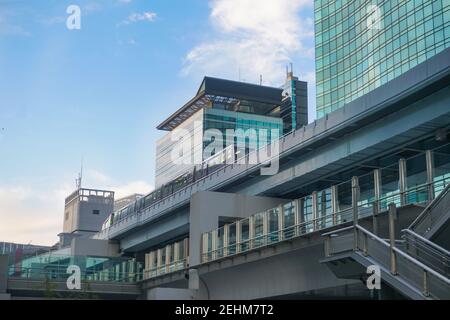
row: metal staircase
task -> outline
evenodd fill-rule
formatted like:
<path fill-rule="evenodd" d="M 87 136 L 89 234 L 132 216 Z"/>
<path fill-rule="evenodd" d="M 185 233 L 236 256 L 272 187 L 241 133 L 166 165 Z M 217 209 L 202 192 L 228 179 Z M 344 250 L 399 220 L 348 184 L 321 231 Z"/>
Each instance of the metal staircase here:
<path fill-rule="evenodd" d="M 447 224 L 450 219 L 450 184 L 445 187 L 445 188 L 425 209 L 416 219 L 409 227 L 408 229 L 424 238 L 429 240 L 433 239 L 442 228 Z"/>
<path fill-rule="evenodd" d="M 389 239 L 383 239 L 359 225 L 357 220 L 352 226 L 324 234 L 325 244 L 325 258 L 321 262 L 327 264 L 337 277 L 351 279 L 361 279 L 367 276 L 367 267 L 375 265 L 380 268 L 382 280 L 404 296 L 415 300 L 428 299 L 450 299 L 450 252 L 431 240 L 437 234 L 442 231 L 442 227 L 447 225 L 450 217 L 450 188 L 448 185 L 437 198 L 429 204 L 408 229 L 402 230 L 402 240 L 395 238 L 395 218 L 398 210 L 393 203 L 389 207 Z"/>
<path fill-rule="evenodd" d="M 406 297 L 417 300 L 434 299 L 450 299 L 450 279 L 407 253 L 386 240 L 382 239 L 357 224 L 356 226 L 342 229 L 324 235 L 326 242 L 325 258 L 321 262 L 326 263 L 339 278 L 356 279 L 362 279 L 368 267 L 374 265 L 380 267 L 381 279 Z"/>

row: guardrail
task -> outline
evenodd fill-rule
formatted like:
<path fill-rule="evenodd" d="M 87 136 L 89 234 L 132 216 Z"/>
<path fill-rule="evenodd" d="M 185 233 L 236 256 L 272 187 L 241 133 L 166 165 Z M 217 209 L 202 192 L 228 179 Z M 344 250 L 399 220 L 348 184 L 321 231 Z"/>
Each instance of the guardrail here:
<path fill-rule="evenodd" d="M 380 265 L 386 269 L 391 270 L 391 275 L 400 277 L 422 292 L 423 296 L 438 299 L 450 299 L 450 279 L 442 275 L 423 263 L 382 239 L 359 225 L 354 226 L 334 231 L 323 235 L 325 238 L 325 256 L 328 257 L 345 252 L 350 252 L 355 251 L 359 252 L 364 256 L 370 257 Z"/>
<path fill-rule="evenodd" d="M 447 185 L 443 191 L 437 196 L 435 200 L 430 203 L 427 207 L 415 220 L 410 226 L 409 229 L 422 236 L 423 236 L 432 228 L 434 224 L 442 218 L 446 213 L 450 211 L 450 185 Z"/>
<path fill-rule="evenodd" d="M 354 211 L 353 205 L 347 209 L 329 214 L 273 231 L 264 225 L 262 233 L 252 232 L 254 236 L 251 236 L 249 222 L 249 237 L 238 236 L 234 242 L 225 241 L 224 245 L 205 252 L 205 246 L 202 246 L 202 262 L 204 263 L 243 253 L 266 246 L 272 245 L 281 242 L 294 238 L 342 225 L 353 221 Z M 450 182 L 450 178 L 433 181 L 435 182 L 421 185 L 408 190 L 387 195 L 369 203 L 362 203 L 357 206 L 357 217 L 360 219 L 372 216 L 375 212 L 378 214 L 382 211 L 386 211 L 389 203 L 400 205 L 403 199 L 416 199 L 420 202 L 420 197 L 415 198 L 413 195 L 418 193 L 427 192 L 429 188 L 444 185 Z M 236 225 L 235 231 L 240 233 L 239 229 L 242 222 L 257 215 L 253 215 L 249 218 L 245 219 L 218 229 L 229 228 Z M 268 214 L 278 208 L 273 208 L 263 213 L 263 220 L 267 225 L 269 219 Z M 300 215 L 297 207 L 294 215 Z M 405 205 L 415 203 L 412 201 L 408 201 Z M 299 200 L 311 197 L 308 196 Z M 297 221 L 302 221 L 298 217 Z M 279 211 L 279 215 L 283 214 Z"/>
<path fill-rule="evenodd" d="M 183 270 L 186 270 L 188 267 L 188 259 L 184 259 L 182 260 L 176 261 L 170 264 L 166 265 L 161 265 L 161 266 L 146 270 L 144 270 L 144 280 L 151 279 L 160 276 Z"/>
<path fill-rule="evenodd" d="M 10 269 L 8 276 L 10 278 L 17 278 L 35 280 L 45 280 L 66 281 L 71 274 L 67 273 L 67 268 L 43 268 L 23 267 L 21 268 L 16 268 Z M 140 281 L 144 278 L 142 273 L 126 272 L 114 272 L 107 270 L 103 271 L 80 271 L 80 277 L 81 281 L 96 282 L 123 283 L 135 283 Z"/>
<path fill-rule="evenodd" d="M 450 252 L 425 238 L 419 235 L 408 229 L 402 231 L 405 242 L 405 250 L 408 254 L 412 256 L 418 260 L 431 267 L 435 270 L 450 279 Z"/>
<path fill-rule="evenodd" d="M 98 238 L 111 238 L 146 223 L 151 220 L 157 218 L 173 208 L 188 202 L 193 193 L 203 190 L 209 190 L 222 184 L 227 183 L 227 179 L 220 182 L 213 181 L 213 177 L 218 176 L 221 172 L 226 173 L 228 167 L 235 168 L 240 165 L 235 164 L 231 164 L 225 166 L 210 174 L 181 189 L 175 193 L 164 198 L 156 202 L 149 207 L 139 213 L 130 215 L 116 221 L 114 225 L 102 231 L 95 236 Z M 450 178 L 444 176 L 432 182 L 425 182 L 416 186 L 405 186 L 406 190 L 396 190 L 398 191 L 385 194 L 378 198 L 379 210 L 384 210 L 389 203 L 393 202 L 399 205 L 418 203 L 429 200 L 429 196 L 434 194 L 436 190 L 442 190 L 446 185 L 450 183 Z M 233 177 L 251 170 L 250 165 L 245 165 L 237 171 L 229 174 Z M 387 168 L 379 168 L 382 170 Z"/>
<path fill-rule="evenodd" d="M 20 256 L 10 255 L 8 260 L 8 276 L 16 278 L 37 279 L 43 279 L 47 278 L 59 280 L 67 279 L 72 274 L 68 272 L 69 267 L 74 266 L 78 267 L 80 271 L 81 280 L 92 281 L 115 282 L 136 282 L 142 280 L 142 264 L 133 259 L 117 257 L 113 258 L 85 256 L 78 256 L 54 254 L 50 252 L 38 255 Z"/>

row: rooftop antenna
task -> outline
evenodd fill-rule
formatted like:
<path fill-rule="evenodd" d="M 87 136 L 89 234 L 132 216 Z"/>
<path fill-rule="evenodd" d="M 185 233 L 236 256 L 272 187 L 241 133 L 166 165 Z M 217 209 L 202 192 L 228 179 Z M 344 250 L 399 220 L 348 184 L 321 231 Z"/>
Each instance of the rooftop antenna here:
<path fill-rule="evenodd" d="M 292 75 L 293 75 L 293 64 L 291 61 L 290 66 L 290 67 Z"/>
<path fill-rule="evenodd" d="M 262 74 L 261 76 L 260 74 L 260 86 L 262 86 L 263 78 Z"/>
<path fill-rule="evenodd" d="M 286 77 L 290 76 L 289 75 L 289 72 L 288 65 L 286 65 Z"/>
<path fill-rule="evenodd" d="M 239 64 L 238 71 L 238 79 L 240 83 L 241 80 L 241 69 Z"/>
<path fill-rule="evenodd" d="M 81 168 L 80 172 L 78 176 L 78 179 L 76 179 L 76 187 L 78 190 L 81 189 L 82 184 L 83 168 L 83 158 L 81 161 Z"/>

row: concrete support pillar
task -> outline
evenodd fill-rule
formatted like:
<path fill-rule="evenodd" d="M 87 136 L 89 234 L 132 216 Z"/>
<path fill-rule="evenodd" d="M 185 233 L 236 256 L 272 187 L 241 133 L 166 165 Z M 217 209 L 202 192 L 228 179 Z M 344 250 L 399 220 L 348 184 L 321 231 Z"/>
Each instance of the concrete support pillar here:
<path fill-rule="evenodd" d="M 201 250 L 200 258 L 200 262 L 205 262 L 206 258 L 205 260 L 206 249 L 205 240 L 206 235 L 204 232 L 201 236 L 200 245 L 200 252 Z"/>
<path fill-rule="evenodd" d="M 180 248 L 181 242 L 176 242 L 175 244 L 174 242 L 173 250 L 174 250 L 173 255 L 173 259 L 176 263 L 177 262 L 180 260 L 180 254 L 179 256 L 180 250 Z"/>
<path fill-rule="evenodd" d="M 358 205 L 359 197 L 359 181 L 357 176 L 353 176 L 355 177 L 352 177 L 352 201 L 353 215 L 354 235 L 354 250 L 358 250 L 358 231 L 356 227 L 358 225 L 359 211 Z"/>
<path fill-rule="evenodd" d="M 279 226 L 279 237 L 280 241 L 284 239 L 284 208 L 281 204 L 279 207 L 279 214 L 278 218 Z"/>
<path fill-rule="evenodd" d="M 171 262 L 170 260 L 172 251 L 172 249 L 171 245 L 167 245 L 165 249 L 166 251 L 165 268 L 165 272 L 167 272 L 167 273 L 171 270 L 169 270 Z"/>
<path fill-rule="evenodd" d="M 305 228 L 304 223 L 305 225 L 305 218 L 304 214 L 305 210 L 305 199 L 303 198 L 298 200 L 299 206 L 298 216 L 299 222 L 299 226 L 298 231 L 300 235 L 304 233 Z"/>
<path fill-rule="evenodd" d="M 209 232 L 203 234 L 203 241 L 202 241 L 204 257 L 204 261 L 210 260 L 211 259 L 211 255 L 212 253 L 210 252 L 211 248 L 209 246 L 209 240 L 211 236 L 211 233 Z"/>
<path fill-rule="evenodd" d="M 255 235 L 254 228 L 254 216 L 250 216 L 249 219 L 249 250 L 253 248 L 253 244 Z"/>
<path fill-rule="evenodd" d="M 200 277 L 197 269 L 191 269 L 188 271 L 189 277 L 188 284 L 188 288 L 191 290 L 199 290 L 200 288 Z"/>
<path fill-rule="evenodd" d="M 294 199 L 295 207 L 295 236 L 299 236 L 300 234 L 301 214 L 300 216 L 301 210 L 301 200 L 299 199 L 295 200 Z"/>
<path fill-rule="evenodd" d="M 374 197 L 375 199 L 373 205 L 373 231 L 375 235 L 379 235 L 379 214 L 381 210 L 380 200 L 381 198 L 381 173 L 380 169 L 375 169 L 373 173 L 374 177 Z"/>
<path fill-rule="evenodd" d="M 150 254 L 148 253 L 147 252 L 144 256 L 144 269 L 146 270 L 150 269 Z"/>
<path fill-rule="evenodd" d="M 149 253 L 149 268 L 148 268 L 150 271 L 149 276 L 152 276 L 157 267 L 157 252 L 153 251 Z"/>
<path fill-rule="evenodd" d="M 407 178 L 406 164 L 406 160 L 404 159 L 400 159 L 399 162 L 399 179 L 400 199 L 400 205 L 403 206 L 406 204 L 406 195 L 407 183 L 406 176 Z"/>
<path fill-rule="evenodd" d="M 317 200 L 318 198 L 317 193 L 315 190 L 312 194 L 312 204 L 313 222 L 313 227 L 314 231 L 317 230 L 318 224 L 318 220 L 317 222 L 318 216 L 318 205 Z"/>
<path fill-rule="evenodd" d="M 236 253 L 239 253 L 241 250 L 241 244 L 240 246 L 242 239 L 242 233 L 241 222 L 239 221 L 237 222 L 236 223 Z"/>
<path fill-rule="evenodd" d="M 212 246 L 212 260 L 215 260 L 217 257 L 217 229 L 211 232 L 211 234 L 212 240 L 211 238 Z"/>
<path fill-rule="evenodd" d="M 146 253 L 144 257 L 144 279 L 146 279 L 150 278 L 150 254 L 148 253 Z M 96 280 L 98 280 L 97 278 Z"/>
<path fill-rule="evenodd" d="M 186 266 L 189 265 L 189 238 L 185 238 L 187 239 L 184 239 L 183 244 L 184 248 L 183 253 L 184 251 L 184 257 L 182 258 L 186 260 Z"/>
<path fill-rule="evenodd" d="M 327 215 L 327 199 L 326 201 L 327 191 L 325 190 L 324 189 L 321 193 L 321 199 L 320 204 L 317 205 L 320 206 L 320 213 L 318 218 L 320 219 L 319 224 L 320 228 L 322 228 L 326 227 L 328 218 Z"/>
<path fill-rule="evenodd" d="M 395 204 L 392 202 L 389 206 L 389 237 L 390 241 L 391 261 L 391 273 L 395 275 L 396 273 L 397 275 L 397 258 L 395 250 L 394 251 L 395 245 L 395 221 L 397 218 L 397 209 Z"/>
<path fill-rule="evenodd" d="M 427 173 L 428 193 L 428 201 L 432 201 L 435 197 L 435 189 L 433 184 L 434 180 L 434 155 L 432 150 L 427 150 L 426 153 L 426 163 Z"/>
<path fill-rule="evenodd" d="M 229 226 L 228 224 L 224 226 L 223 243 L 223 256 L 228 256 L 229 252 L 228 248 L 229 244 L 229 238 L 228 240 L 229 234 Z"/>
<path fill-rule="evenodd" d="M 265 211 L 263 215 L 263 236 L 264 234 L 263 240 L 264 238 L 264 244 L 266 244 L 268 243 L 269 225 L 269 211 Z"/>
<path fill-rule="evenodd" d="M 333 225 L 335 225 L 339 222 L 338 221 L 337 217 L 339 209 L 338 204 L 338 189 L 336 185 L 332 185 L 334 186 L 331 186 L 331 199 L 333 218 Z"/>
<path fill-rule="evenodd" d="M 162 266 L 163 268 L 164 262 L 163 260 L 162 262 L 163 256 L 163 250 L 166 250 L 164 249 L 158 249 L 157 254 L 157 274 L 160 274 L 161 270 Z"/>

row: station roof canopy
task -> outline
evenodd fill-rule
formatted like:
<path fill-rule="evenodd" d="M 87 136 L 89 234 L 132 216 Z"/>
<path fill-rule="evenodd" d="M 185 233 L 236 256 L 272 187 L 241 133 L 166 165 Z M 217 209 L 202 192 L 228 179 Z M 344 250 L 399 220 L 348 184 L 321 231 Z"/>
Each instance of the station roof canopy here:
<path fill-rule="evenodd" d="M 199 110 L 205 107 L 210 106 L 214 103 L 233 105 L 242 100 L 249 101 L 276 106 L 281 104 L 282 98 L 282 89 L 273 87 L 252 84 L 210 77 L 205 77 L 202 82 L 196 96 L 159 125 L 156 129 L 167 131 L 171 131 Z"/>

